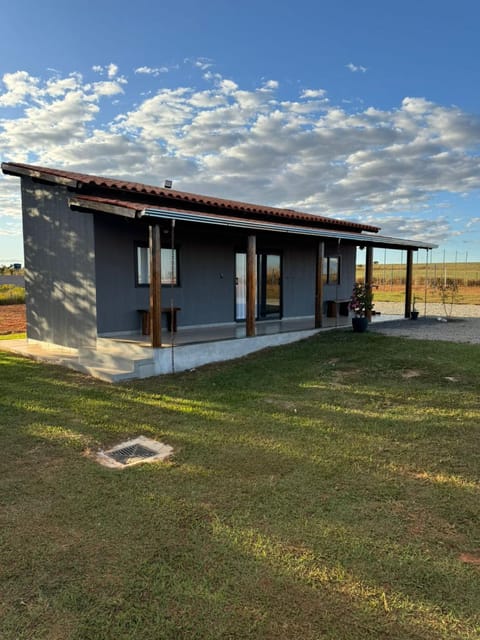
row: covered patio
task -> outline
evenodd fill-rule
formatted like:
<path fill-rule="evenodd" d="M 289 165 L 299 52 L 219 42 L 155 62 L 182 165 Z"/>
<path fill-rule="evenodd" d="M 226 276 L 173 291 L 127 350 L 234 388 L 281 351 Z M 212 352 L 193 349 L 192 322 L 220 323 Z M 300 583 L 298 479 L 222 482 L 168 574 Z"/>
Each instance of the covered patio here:
<path fill-rule="evenodd" d="M 338 327 L 350 323 L 348 305 L 351 289 L 346 293 L 345 282 L 340 283 L 340 269 L 334 286 L 328 284 L 328 271 L 332 252 L 339 257 L 344 249 L 355 256 L 357 249 L 365 250 L 365 264 L 364 283 L 373 288 L 373 248 L 402 250 L 406 253 L 406 261 L 404 317 L 409 319 L 412 309 L 413 254 L 421 249 L 428 251 L 436 246 L 422 241 L 403 239 L 379 235 L 374 228 L 366 226 L 362 231 L 319 228 L 303 223 L 281 223 L 241 217 L 227 216 L 209 212 L 200 213 L 183 209 L 146 207 L 138 203 L 87 196 L 80 196 L 69 200 L 70 207 L 83 211 L 108 212 L 120 216 L 134 217 L 148 224 L 148 239 L 149 305 L 147 309 L 150 343 L 154 349 L 179 344 L 210 341 L 208 336 L 225 335 L 224 339 L 259 336 L 298 330 Z M 174 300 L 173 290 L 164 285 L 162 249 L 175 251 L 175 236 L 181 231 L 194 234 L 222 234 L 226 238 L 234 237 L 242 243 L 245 256 L 245 309 L 244 322 L 226 325 L 213 321 L 207 326 L 180 326 L 178 335 L 162 327 L 162 313 L 169 315 L 168 325 L 177 325 L 177 315 L 181 316 L 181 309 Z M 258 298 L 262 277 L 259 271 L 259 247 L 272 242 L 271 238 L 290 242 L 294 240 L 309 241 L 314 248 L 314 285 L 310 293 L 315 314 L 310 317 L 280 317 L 268 321 L 259 317 Z M 376 316 L 368 310 L 367 317 L 370 322 Z"/>
<path fill-rule="evenodd" d="M 245 325 L 233 323 L 229 325 L 185 328 L 179 328 L 177 332 L 164 332 L 164 342 L 161 348 L 152 348 L 150 338 L 139 333 L 118 334 L 114 337 L 98 337 L 95 348 L 68 348 L 25 339 L 3 341 L 0 345 L 2 349 L 44 362 L 59 365 L 88 374 L 108 382 L 118 382 L 135 378 L 142 378 L 188 370 L 211 363 L 242 357 L 258 350 L 287 344 L 308 338 L 318 333 L 351 327 L 351 319 L 346 317 L 328 318 L 322 328 L 315 328 L 313 318 L 289 319 L 257 323 L 257 336 L 247 338 Z M 375 325 L 385 324 L 402 318 L 397 315 L 374 315 L 372 321 Z"/>

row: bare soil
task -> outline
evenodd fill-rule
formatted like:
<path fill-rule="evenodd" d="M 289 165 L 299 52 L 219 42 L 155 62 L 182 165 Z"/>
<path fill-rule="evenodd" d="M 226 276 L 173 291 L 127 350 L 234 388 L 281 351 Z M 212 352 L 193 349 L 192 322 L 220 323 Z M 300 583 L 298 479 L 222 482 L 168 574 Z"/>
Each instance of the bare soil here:
<path fill-rule="evenodd" d="M 26 331 L 26 308 L 25 304 L 20 304 L 16 305 L 0 305 L 0 335 L 3 335 L 13 333 L 21 333 Z"/>

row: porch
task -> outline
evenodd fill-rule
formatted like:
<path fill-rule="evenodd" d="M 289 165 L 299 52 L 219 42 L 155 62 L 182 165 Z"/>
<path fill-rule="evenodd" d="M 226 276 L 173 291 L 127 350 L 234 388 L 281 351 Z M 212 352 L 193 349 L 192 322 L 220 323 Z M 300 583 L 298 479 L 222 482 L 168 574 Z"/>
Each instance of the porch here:
<path fill-rule="evenodd" d="M 233 323 L 226 325 L 214 325 L 199 327 L 180 327 L 176 333 L 164 332 L 165 340 L 161 348 L 151 348 L 150 336 L 144 336 L 141 332 L 97 337 L 96 347 L 72 349 L 33 340 L 15 340 L 3 342 L 0 348 L 47 363 L 58 364 L 112 383 L 131 379 L 155 376 L 193 369 L 207 364 L 239 358 L 259 350 L 291 343 L 308 338 L 319 332 L 349 327 L 351 322 L 349 317 L 326 318 L 324 326 L 320 329 L 314 327 L 314 316 L 303 318 L 263 321 L 257 323 L 257 336 L 247 338 L 245 324 Z M 372 322 L 377 323 L 401 319 L 401 316 L 378 315 L 372 317 Z"/>

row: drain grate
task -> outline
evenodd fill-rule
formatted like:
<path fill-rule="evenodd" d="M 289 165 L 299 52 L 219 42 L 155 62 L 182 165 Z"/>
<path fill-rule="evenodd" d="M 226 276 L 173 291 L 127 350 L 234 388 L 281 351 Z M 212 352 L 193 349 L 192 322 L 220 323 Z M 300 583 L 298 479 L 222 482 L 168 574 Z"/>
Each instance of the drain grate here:
<path fill-rule="evenodd" d="M 129 464 L 155 456 L 158 453 L 139 444 L 134 444 L 136 445 L 127 446 L 109 453 L 109 456 L 121 464 Z"/>
<path fill-rule="evenodd" d="M 152 462 L 167 459 L 173 452 L 173 448 L 163 443 L 141 436 L 138 438 L 122 443 L 106 451 L 101 451 L 97 453 L 97 461 L 106 466 L 113 468 L 123 468 L 141 463 Z"/>

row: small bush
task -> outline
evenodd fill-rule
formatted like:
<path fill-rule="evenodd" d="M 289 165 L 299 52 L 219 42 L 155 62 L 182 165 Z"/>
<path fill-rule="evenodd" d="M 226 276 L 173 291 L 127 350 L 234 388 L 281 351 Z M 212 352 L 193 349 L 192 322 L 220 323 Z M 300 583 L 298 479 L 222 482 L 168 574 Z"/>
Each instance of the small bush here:
<path fill-rule="evenodd" d="M 4 284 L 6 285 L 0 285 L 0 305 L 25 304 L 25 289 L 19 286 Z"/>

